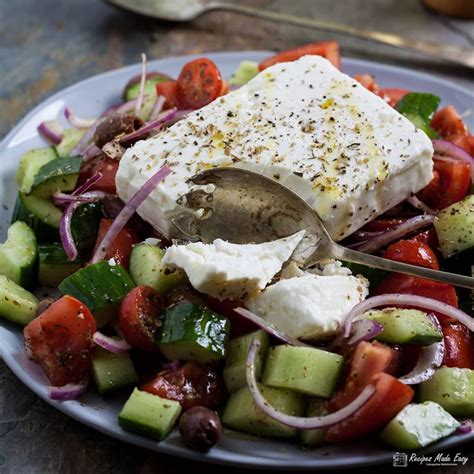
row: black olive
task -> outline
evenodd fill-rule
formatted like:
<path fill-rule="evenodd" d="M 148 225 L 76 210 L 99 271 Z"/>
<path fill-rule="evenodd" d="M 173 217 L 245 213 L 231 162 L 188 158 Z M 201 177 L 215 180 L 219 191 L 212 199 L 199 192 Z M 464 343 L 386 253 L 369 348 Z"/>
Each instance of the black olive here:
<path fill-rule="evenodd" d="M 93 140 L 96 145 L 100 148 L 117 137 L 131 133 L 141 128 L 144 124 L 141 118 L 133 114 L 113 114 L 103 119 L 96 129 Z"/>
<path fill-rule="evenodd" d="M 217 443 L 222 434 L 222 426 L 219 416 L 213 411 L 207 408 L 200 406 L 195 406 L 186 411 L 181 417 L 179 423 L 179 431 L 186 445 L 198 451 L 204 452 L 207 451 Z"/>

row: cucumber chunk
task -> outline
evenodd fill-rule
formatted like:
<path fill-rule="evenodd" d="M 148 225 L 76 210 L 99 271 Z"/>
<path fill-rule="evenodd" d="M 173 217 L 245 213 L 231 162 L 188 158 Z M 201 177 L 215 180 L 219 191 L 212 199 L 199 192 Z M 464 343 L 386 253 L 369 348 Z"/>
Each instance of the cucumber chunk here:
<path fill-rule="evenodd" d="M 470 248 L 474 247 L 474 194 L 471 194 L 459 202 L 455 203 L 439 212 L 435 219 L 434 224 L 438 238 L 441 251 L 444 257 L 446 258 Z"/>
<path fill-rule="evenodd" d="M 367 319 L 377 321 L 383 326 L 383 331 L 374 339 L 390 344 L 404 344 L 408 343 L 424 345 L 428 345 L 442 340 L 443 335 L 426 313 L 418 310 L 394 308 L 388 308 L 381 310 L 374 310 L 368 311 L 361 316 L 361 319 Z"/>
<path fill-rule="evenodd" d="M 344 360 L 342 356 L 315 348 L 280 345 L 270 349 L 267 356 L 262 377 L 262 383 L 272 387 L 292 390 L 307 395 L 326 398 L 331 396 L 334 392 L 342 369 Z"/>
<path fill-rule="evenodd" d="M 86 131 L 85 129 L 70 128 L 64 130 L 62 139 L 60 143 L 55 147 L 57 155 L 61 158 L 69 157 L 72 151 L 82 138 Z"/>
<path fill-rule="evenodd" d="M 225 407 L 222 417 L 222 423 L 232 429 L 259 436 L 271 438 L 294 438 L 297 434 L 297 430 L 282 424 L 268 416 L 258 408 L 253 400 L 252 396 L 248 387 L 243 387 L 237 391 L 231 394 Z M 304 412 L 304 402 L 303 397 L 296 393 L 291 391 L 278 389 L 259 385 L 260 390 L 268 402 L 276 409 L 285 414 L 296 416 L 302 416 Z"/>
<path fill-rule="evenodd" d="M 96 203 L 89 203 L 79 206 L 74 213 L 71 220 L 71 231 L 78 250 L 82 253 L 92 250 L 97 238 L 100 222 L 103 217 L 102 203 L 94 202 Z"/>
<path fill-rule="evenodd" d="M 150 244 L 142 243 L 133 248 L 130 258 L 130 273 L 137 285 L 146 285 L 151 287 L 163 294 L 167 293 L 171 289 L 179 285 L 184 283 L 186 279 L 182 271 L 169 269 L 162 264 L 162 260 L 165 253 L 165 250 Z"/>
<path fill-rule="evenodd" d="M 31 188 L 31 193 L 39 197 L 48 198 L 58 191 L 71 191 L 75 189 L 79 175 L 79 173 L 82 163 L 82 157 L 70 157 L 66 158 L 57 158 L 43 165 L 38 171 L 34 178 Z"/>
<path fill-rule="evenodd" d="M 35 318 L 38 305 L 38 301 L 35 296 L 8 278 L 4 275 L 0 275 L 0 316 L 10 321 L 20 325 L 25 326 Z"/>
<path fill-rule="evenodd" d="M 51 287 L 56 287 L 68 276 L 80 269 L 81 265 L 79 261 L 70 261 L 67 256 L 62 245 L 58 243 L 53 243 L 49 244 L 40 244 L 38 247 L 39 263 L 38 280 L 41 285 Z"/>
<path fill-rule="evenodd" d="M 130 290 L 135 286 L 133 281 L 127 271 L 119 265 L 113 264 L 106 261 L 101 261 L 81 269 L 69 276 L 59 285 L 59 289 L 63 294 L 73 296 L 82 302 L 90 309 L 94 316 L 98 327 L 102 327 L 117 316 L 120 303 Z"/>
<path fill-rule="evenodd" d="M 428 401 L 432 401 L 437 403 L 452 415 L 457 416 L 470 416 L 474 415 L 474 370 L 463 368 L 442 367 L 436 371 L 432 378 L 422 383 L 418 386 L 418 400 L 421 402 Z"/>
<path fill-rule="evenodd" d="M 157 344 L 161 353 L 169 360 L 191 360 L 203 363 L 219 360 L 225 357 L 230 328 L 230 323 L 228 319 L 204 307 L 187 303 L 165 309 L 163 326 L 157 335 Z"/>
<path fill-rule="evenodd" d="M 325 435 L 327 431 L 327 428 L 319 428 L 321 429 L 301 430 L 299 433 L 300 439 L 303 445 L 307 446 L 312 447 L 318 446 L 324 443 L 325 439 Z M 306 417 L 323 416 L 327 414 L 328 412 L 324 407 L 325 400 L 323 399 L 314 398 L 309 401 L 306 411 Z"/>
<path fill-rule="evenodd" d="M 36 271 L 36 266 L 38 253 L 37 249 L 36 236 L 30 227 L 23 222 L 17 221 L 10 226 L 8 230 L 8 236 L 6 242 L 0 245 L 0 273 L 6 276 L 13 281 L 23 287 L 28 288 L 33 285 Z"/>
<path fill-rule="evenodd" d="M 35 178 L 42 166 L 57 158 L 57 154 L 53 146 L 48 148 L 34 149 L 27 152 L 21 157 L 19 167 L 18 167 L 16 176 L 20 191 L 27 194 L 30 193 Z"/>
<path fill-rule="evenodd" d="M 460 426 L 459 422 L 446 411 L 437 403 L 427 401 L 421 404 L 409 404 L 400 411 L 395 418 L 394 417 L 380 434 L 381 439 L 396 449 L 407 450 L 413 450 L 422 448 L 426 446 L 450 435 Z"/>
<path fill-rule="evenodd" d="M 97 347 L 92 363 L 92 372 L 95 383 L 100 394 L 102 394 L 123 388 L 130 385 L 135 385 L 138 381 L 138 377 L 131 359 L 129 353 L 113 353 Z"/>
<path fill-rule="evenodd" d="M 141 391 L 135 388 L 130 397 L 125 404 L 118 416 L 119 425 L 126 430 L 138 433 L 145 436 L 159 441 L 165 438 L 173 428 L 181 412 L 181 406 L 177 401 L 165 399 L 147 392 Z"/>
<path fill-rule="evenodd" d="M 52 202 L 40 197 L 34 196 L 28 196 L 23 193 L 19 193 L 13 214 L 12 222 L 19 221 L 24 221 L 28 226 L 32 228 L 36 236 L 38 242 L 47 242 L 59 240 L 59 229 L 62 212 L 54 206 Z"/>
<path fill-rule="evenodd" d="M 246 359 L 251 342 L 256 338 L 260 343 L 259 351 L 256 357 L 256 363 L 255 370 L 257 379 L 259 378 L 267 352 L 269 344 L 269 337 L 267 333 L 261 330 L 259 330 L 236 338 L 229 341 L 223 373 L 225 383 L 229 392 L 233 392 L 246 385 Z"/>
<path fill-rule="evenodd" d="M 246 61 L 241 62 L 237 68 L 228 80 L 228 84 L 235 86 L 240 86 L 244 85 L 256 76 L 259 72 L 258 63 L 253 61 Z"/>

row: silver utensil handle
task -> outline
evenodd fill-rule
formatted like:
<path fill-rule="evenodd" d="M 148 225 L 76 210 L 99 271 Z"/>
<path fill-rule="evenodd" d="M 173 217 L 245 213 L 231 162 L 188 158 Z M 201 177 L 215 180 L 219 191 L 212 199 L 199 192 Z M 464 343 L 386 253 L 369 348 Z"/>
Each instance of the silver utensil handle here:
<path fill-rule="evenodd" d="M 392 272 L 397 272 L 450 284 L 456 286 L 470 289 L 474 289 L 474 278 L 470 277 L 431 269 L 394 261 L 346 248 L 337 244 L 333 244 L 329 250 L 332 254 L 332 257 L 354 263 L 356 263 Z"/>
<path fill-rule="evenodd" d="M 208 10 L 224 10 L 264 19 L 266 19 L 302 27 L 313 28 L 324 31 L 338 33 L 363 39 L 403 49 L 409 49 L 420 53 L 426 55 L 451 62 L 456 64 L 474 68 L 474 48 L 465 48 L 456 45 L 444 44 L 406 38 L 393 34 L 369 30 L 358 29 L 347 25 L 343 25 L 326 21 L 319 21 L 314 19 L 295 16 L 288 14 L 228 3 L 212 2 L 206 6 Z"/>

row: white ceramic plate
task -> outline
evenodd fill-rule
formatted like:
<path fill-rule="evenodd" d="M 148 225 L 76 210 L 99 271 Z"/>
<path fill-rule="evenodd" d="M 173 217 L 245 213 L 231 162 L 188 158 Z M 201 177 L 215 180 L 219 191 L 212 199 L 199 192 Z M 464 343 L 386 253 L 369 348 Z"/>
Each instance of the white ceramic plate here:
<path fill-rule="evenodd" d="M 190 459 L 247 467 L 300 470 L 338 469 L 392 461 L 392 452 L 374 439 L 342 445 L 330 445 L 311 450 L 303 450 L 295 444 L 252 438 L 227 431 L 223 440 L 205 456 L 185 448 L 176 432 L 160 443 L 123 431 L 117 423 L 117 415 L 126 398 L 126 394 L 102 397 L 91 391 L 78 401 L 56 402 L 47 398 L 47 381 L 40 368 L 25 357 L 21 329 L 4 321 L 0 321 L 0 353 L 8 366 L 31 390 L 51 405 L 77 420 L 115 438 L 152 450 Z M 46 145 L 38 135 L 37 127 L 40 122 L 61 117 L 66 104 L 82 116 L 96 117 L 109 106 L 119 101 L 123 86 L 133 76 L 140 73 L 140 65 L 134 65 L 89 78 L 61 91 L 42 103 L 27 115 L 5 138 L 0 147 L 0 242 L 5 238 L 17 192 L 15 172 L 21 154 L 34 147 Z M 398 87 L 416 91 L 432 92 L 442 97 L 442 105 L 453 104 L 460 113 L 466 113 L 468 107 L 474 103 L 474 95 L 450 83 L 416 72 L 359 60 L 345 59 L 342 63 L 344 71 L 351 75 L 358 73 L 374 74 L 381 87 Z M 229 77 L 240 61 L 245 59 L 259 61 L 268 56 L 270 52 L 233 52 L 229 53 L 215 53 L 206 55 L 217 63 L 224 77 Z M 149 70 L 161 71 L 176 77 L 182 66 L 195 56 L 184 56 L 177 58 L 168 58 L 150 62 Z M 429 449 L 440 450 L 474 439 L 474 434 L 454 435 Z M 473 116 L 468 116 L 466 120 L 473 128 Z"/>

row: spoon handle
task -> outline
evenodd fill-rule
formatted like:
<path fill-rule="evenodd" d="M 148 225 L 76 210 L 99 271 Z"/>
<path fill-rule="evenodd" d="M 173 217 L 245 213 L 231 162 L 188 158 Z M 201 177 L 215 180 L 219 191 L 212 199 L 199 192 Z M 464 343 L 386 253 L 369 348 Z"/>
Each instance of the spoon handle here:
<path fill-rule="evenodd" d="M 394 261 L 349 249 L 336 244 L 331 247 L 332 257 L 342 260 L 388 271 L 401 273 L 428 279 L 470 289 L 474 289 L 474 277 L 465 276 L 426 268 Z"/>

